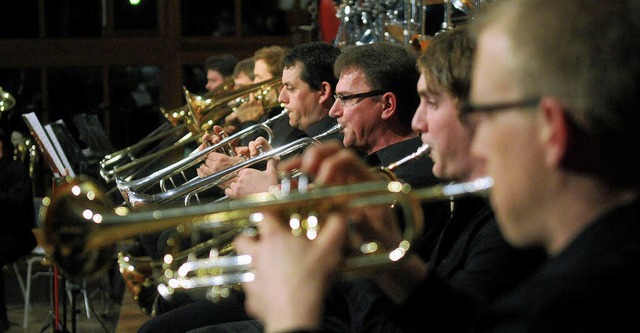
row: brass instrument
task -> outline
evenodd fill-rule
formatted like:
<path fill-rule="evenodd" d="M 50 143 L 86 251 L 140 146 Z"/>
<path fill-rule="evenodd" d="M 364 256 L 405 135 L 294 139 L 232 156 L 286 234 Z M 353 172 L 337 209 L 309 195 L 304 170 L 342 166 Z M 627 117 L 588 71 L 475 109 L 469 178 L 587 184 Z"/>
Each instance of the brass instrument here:
<path fill-rule="evenodd" d="M 379 171 L 384 175 L 390 180 L 398 180 L 393 172 L 396 168 L 410 161 L 414 160 L 423 156 L 429 153 L 431 149 L 428 144 L 423 144 L 413 153 L 406 156 L 397 161 L 392 163 L 387 166 L 381 166 L 376 170 Z"/>
<path fill-rule="evenodd" d="M 250 95 L 253 95 L 255 99 L 260 101 L 265 110 L 277 105 L 277 101 L 269 101 L 267 97 L 269 93 L 275 89 L 279 91 L 282 85 L 280 76 L 274 78 L 247 86 L 237 90 L 231 91 L 224 95 L 217 98 L 204 98 L 200 96 L 194 95 L 185 89 L 184 92 L 191 121 L 199 127 L 203 131 L 207 130 L 231 113 L 234 109 L 250 100 Z"/>
<path fill-rule="evenodd" d="M 470 195 L 484 195 L 493 187 L 493 178 L 483 177 L 469 182 L 440 185 L 419 189 L 411 189 L 409 185 L 398 182 L 366 183 L 334 187 L 328 190 L 336 190 L 338 196 L 348 193 L 348 201 L 344 207 L 344 211 L 357 208 L 364 208 L 380 204 L 403 208 L 403 214 L 411 214 L 403 221 L 408 222 L 403 231 L 403 239 L 396 248 L 381 253 L 375 241 L 361 245 L 357 256 L 348 256 L 342 269 L 341 276 L 349 278 L 375 273 L 403 259 L 409 250 L 415 236 L 421 232 L 423 224 L 419 202 L 447 200 Z M 158 292 L 167 299 L 178 289 L 211 288 L 206 296 L 213 301 L 226 297 L 230 291 L 240 284 L 252 281 L 255 277 L 251 270 L 252 258 L 248 255 L 234 255 L 220 256 L 216 255 L 206 259 L 198 259 L 181 264 L 177 269 L 165 272 L 166 283 L 158 284 Z M 309 196 L 320 199 L 324 198 L 331 201 L 328 205 L 336 204 L 345 199 L 339 198 L 335 201 L 329 193 L 324 197 Z M 379 193 L 371 188 L 387 186 L 388 193 Z M 288 220 L 290 225 L 298 225 L 292 222 L 300 217 L 294 215 Z M 304 230 L 309 238 L 313 239 L 317 231 L 311 231 L 311 238 L 308 230 Z M 293 228 L 292 233 L 297 236 L 298 231 Z M 313 201 L 314 208 L 321 203 Z M 313 211 L 309 218 L 316 218 Z M 164 262 L 170 262 L 172 258 L 168 257 Z M 350 191 L 361 186 L 360 190 Z M 308 195 L 301 194 L 301 199 Z"/>
<path fill-rule="evenodd" d="M 478 7 L 488 0 L 450 0 L 450 1 L 455 8 L 461 11 L 465 14 L 470 16 L 476 13 Z"/>
<path fill-rule="evenodd" d="M 226 79 L 222 84 L 213 90 L 206 92 L 203 96 L 192 95 L 184 86 L 183 89 L 185 96 L 190 95 L 186 102 L 189 103 L 191 98 L 201 100 L 213 99 L 224 95 L 235 89 L 235 81 L 231 77 Z M 189 105 L 186 104 L 177 108 L 171 109 L 160 108 L 160 110 L 167 120 L 175 126 L 179 122 L 185 120 L 190 121 L 193 119 L 193 115 L 189 115 Z"/>
<path fill-rule="evenodd" d="M 322 221 L 331 212 L 350 212 L 357 209 L 379 206 L 399 208 L 404 219 L 403 239 L 392 249 L 380 249 L 374 239 L 357 249 L 351 249 L 352 254 L 347 257 L 342 271 L 345 276 L 364 274 L 387 267 L 402 259 L 410 248 L 414 237 L 421 232 L 423 222 L 420 202 L 444 200 L 462 196 L 484 194 L 493 186 L 492 178 L 486 177 L 469 182 L 414 189 L 399 182 L 372 182 L 315 189 L 305 192 L 262 193 L 240 200 L 204 205 L 145 211 L 132 211 L 125 207 L 109 208 L 106 199 L 95 183 L 81 178 L 76 178 L 56 189 L 51 200 L 46 200 L 45 234 L 55 262 L 67 276 L 73 279 L 89 278 L 108 268 L 113 259 L 114 243 L 145 233 L 150 233 L 175 228 L 188 232 L 195 230 L 206 230 L 214 233 L 213 240 L 222 252 L 236 234 L 259 224 L 265 211 L 280 215 L 292 227 L 292 233 L 313 239 L 322 227 Z M 202 287 L 231 285 L 248 281 L 254 277 L 250 271 L 251 258 L 246 256 L 218 256 L 214 253 L 210 258 L 182 261 L 175 259 L 170 255 L 165 256 L 164 265 L 166 269 L 160 277 L 159 292 L 168 295 L 177 289 L 190 289 Z"/>
<path fill-rule="evenodd" d="M 281 113 L 273 117 L 262 123 L 256 124 L 223 139 L 216 144 L 209 146 L 186 157 L 181 160 L 166 167 L 158 170 L 147 176 L 135 180 L 127 179 L 116 179 L 117 186 L 125 199 L 129 198 L 130 193 L 138 193 L 144 191 L 157 184 L 161 184 L 161 188 L 165 193 L 169 190 L 165 187 L 163 181 L 186 170 L 187 169 L 199 164 L 209 153 L 225 147 L 236 140 L 240 140 L 251 135 L 261 132 L 265 132 L 268 143 L 271 141 L 274 134 L 270 127 L 271 123 L 287 115 L 288 112 L 285 108 Z M 167 202 L 179 196 L 179 194 L 174 195 L 171 193 L 162 195 L 167 199 L 160 202 Z M 193 183 L 196 179 L 189 181 Z M 130 206 L 134 207 L 132 202 Z"/>
<path fill-rule="evenodd" d="M 130 206 L 134 208 L 148 206 L 152 206 L 173 201 L 180 198 L 184 198 L 185 205 L 188 205 L 192 196 L 198 193 L 216 186 L 225 182 L 234 177 L 239 170 L 274 158 L 284 156 L 303 149 L 312 144 L 317 144 L 322 137 L 336 133 L 343 129 L 339 124 L 323 133 L 314 137 L 306 137 L 298 139 L 290 143 L 273 149 L 222 170 L 202 178 L 196 177 L 181 185 L 171 189 L 158 193 L 150 194 L 140 193 L 133 191 L 129 188 L 121 187 L 121 193 Z"/>
<path fill-rule="evenodd" d="M 164 271 L 171 266 L 162 261 L 154 260 L 150 257 L 134 257 L 119 251 L 117 260 L 120 273 L 129 291 L 143 312 L 151 316 L 155 316 L 157 312 L 157 305 L 160 295 L 158 292 L 158 281 L 163 280 Z M 173 262 L 175 263 L 187 261 L 189 257 L 196 257 L 207 254 L 213 250 L 223 255 L 228 254 L 231 248 L 229 245 L 237 231 L 231 230 L 187 249 L 183 250 L 176 254 L 172 255 Z"/>
<path fill-rule="evenodd" d="M 157 277 L 162 276 L 163 266 L 167 265 L 161 261 L 154 261 L 147 257 L 134 257 L 123 253 L 119 253 L 118 262 L 123 279 L 126 281 L 130 291 L 142 310 L 149 315 L 155 315 L 158 297 L 157 288 Z M 403 164 L 421 157 L 429 151 L 429 146 L 425 144 L 418 148 L 415 152 L 395 162 L 377 169 L 382 171 L 388 176 L 389 180 L 397 180 L 392 171 Z M 208 240 L 188 249 L 183 250 L 178 254 L 172 256 L 172 263 L 174 264 L 186 261 L 188 256 L 195 253 L 199 256 L 215 248 L 217 243 Z M 289 177 L 282 180 L 282 190 L 289 191 L 291 187 L 291 178 L 296 178 L 305 175 L 295 171 Z M 214 298 L 224 292 L 224 288 L 220 288 L 213 292 L 209 291 L 209 295 Z M 169 243 L 175 244 L 175 238 L 170 238 Z M 219 256 L 228 254 L 217 250 Z"/>
<path fill-rule="evenodd" d="M 206 98 L 201 96 L 189 95 L 187 103 L 185 107 L 192 111 L 186 112 L 184 122 L 168 130 L 161 130 L 131 146 L 105 156 L 100 163 L 100 174 L 108 182 L 114 181 L 116 177 L 121 178 L 131 175 L 142 166 L 146 165 L 176 149 L 183 148 L 188 144 L 199 139 L 204 132 L 210 128 L 220 119 L 232 112 L 234 108 L 246 102 L 250 94 L 264 94 L 280 84 L 280 77 L 260 83 L 258 83 L 236 90 L 227 91 L 216 97 Z M 153 149 L 139 157 L 135 156 L 145 147 L 163 138 L 167 138 L 158 144 L 158 149 Z M 197 112 L 201 116 L 194 116 Z"/>
<path fill-rule="evenodd" d="M 165 138 L 169 137 L 167 141 L 163 141 L 158 144 L 158 148 L 153 149 L 147 152 L 148 154 L 153 153 L 159 149 L 168 148 L 168 150 L 163 150 L 153 156 L 159 156 L 171 150 L 180 148 L 189 143 L 194 141 L 198 138 L 196 134 L 201 132 L 194 123 L 193 116 L 189 112 L 189 108 L 186 103 L 184 106 L 169 110 L 160 107 L 161 112 L 168 121 L 160 126 L 136 143 L 128 147 L 110 154 L 106 155 L 100 163 L 101 167 L 100 173 L 103 178 L 109 182 L 113 181 L 114 173 L 124 171 L 130 168 L 118 164 L 124 159 L 131 161 L 139 160 L 134 155 L 138 153 L 150 144 Z M 202 96 L 198 96 L 192 95 L 191 98 L 204 99 L 212 99 L 221 97 L 233 90 L 234 84 L 233 79 L 227 79 L 222 85 Z M 138 166 L 141 162 L 127 166 L 131 167 Z"/>
<path fill-rule="evenodd" d="M 152 143 L 157 142 L 162 139 L 169 137 L 168 140 L 163 141 L 158 144 L 157 148 L 147 151 L 148 154 L 172 144 L 171 149 L 179 148 L 198 138 L 188 133 L 195 132 L 189 112 L 189 108 L 187 104 L 183 105 L 184 106 L 169 110 L 161 107 L 160 110 L 168 121 L 161 125 L 138 142 L 128 147 L 112 153 L 105 156 L 100 163 L 101 168 L 100 171 L 102 177 L 108 182 L 114 181 L 114 169 L 123 161 L 133 161 L 137 159 L 135 155 Z M 233 89 L 234 85 L 233 79 L 227 79 L 223 84 L 212 91 L 207 92 L 204 96 L 198 98 L 206 98 L 210 99 L 219 97 Z M 177 141 L 181 144 L 176 144 L 176 138 L 181 138 Z"/>
<path fill-rule="evenodd" d="M 416 159 L 423 156 L 423 155 L 428 154 L 431 149 L 429 145 L 427 144 L 423 144 L 413 153 L 385 167 L 382 167 L 392 171 L 393 170 L 405 163 Z"/>
<path fill-rule="evenodd" d="M 8 111 L 14 107 L 16 103 L 15 99 L 10 93 L 6 91 L 1 87 L 0 88 L 0 112 Z"/>

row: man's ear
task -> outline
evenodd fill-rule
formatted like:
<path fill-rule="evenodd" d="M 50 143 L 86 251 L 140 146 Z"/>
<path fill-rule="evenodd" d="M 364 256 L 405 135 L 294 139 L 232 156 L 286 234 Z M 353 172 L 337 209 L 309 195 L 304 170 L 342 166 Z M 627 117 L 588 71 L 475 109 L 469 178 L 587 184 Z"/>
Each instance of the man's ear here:
<path fill-rule="evenodd" d="M 397 106 L 397 102 L 396 95 L 391 92 L 387 92 L 380 97 L 380 101 L 383 105 L 382 116 L 381 114 L 382 119 L 390 119 L 395 114 Z"/>
<path fill-rule="evenodd" d="M 333 90 L 331 86 L 328 82 L 324 81 L 321 84 L 319 91 L 320 93 L 319 105 L 327 102 L 331 102 L 333 97 Z"/>
<path fill-rule="evenodd" d="M 545 164 L 549 167 L 555 168 L 560 167 L 568 152 L 570 135 L 569 121 L 562 105 L 556 98 L 546 97 L 540 100 L 539 106 L 541 110 L 542 122 L 541 134 L 540 138 L 545 149 Z"/>

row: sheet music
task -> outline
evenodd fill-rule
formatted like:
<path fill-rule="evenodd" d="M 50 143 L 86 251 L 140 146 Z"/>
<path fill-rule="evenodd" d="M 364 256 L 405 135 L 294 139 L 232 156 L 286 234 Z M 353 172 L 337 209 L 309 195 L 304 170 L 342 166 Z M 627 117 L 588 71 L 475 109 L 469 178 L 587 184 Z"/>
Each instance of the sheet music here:
<path fill-rule="evenodd" d="M 22 115 L 31 132 L 32 135 L 38 143 L 43 154 L 49 163 L 51 169 L 56 177 L 65 177 L 69 174 L 63 163 L 46 133 L 35 113 L 32 112 Z"/>
<path fill-rule="evenodd" d="M 64 166 L 64 169 L 68 171 L 69 175 L 74 178 L 76 177 L 72 167 L 68 160 L 66 155 L 63 150 L 57 137 L 55 134 L 51 125 L 48 124 L 44 126 L 49 138 L 53 144 L 53 146 L 56 150 L 56 151 L 59 156 L 61 161 Z"/>

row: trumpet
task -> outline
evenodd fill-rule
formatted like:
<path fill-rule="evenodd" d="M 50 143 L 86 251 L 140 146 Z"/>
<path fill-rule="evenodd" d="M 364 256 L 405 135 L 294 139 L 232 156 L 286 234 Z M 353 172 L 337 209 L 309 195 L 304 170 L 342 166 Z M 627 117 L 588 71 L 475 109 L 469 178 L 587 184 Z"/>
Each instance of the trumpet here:
<path fill-rule="evenodd" d="M 117 260 L 120 273 L 129 291 L 143 312 L 151 316 L 155 316 L 157 312 L 157 306 L 160 295 L 157 289 L 159 281 L 164 281 L 164 272 L 172 266 L 161 260 L 153 260 L 149 257 L 134 257 L 119 251 Z M 221 234 L 171 256 L 173 262 L 185 262 L 191 258 L 209 253 L 213 250 L 222 255 L 227 255 L 231 249 L 229 245 L 237 233 L 232 230 Z"/>
<path fill-rule="evenodd" d="M 164 123 L 142 139 L 136 143 L 128 147 L 110 154 L 106 155 L 100 163 L 101 167 L 101 176 L 108 181 L 113 181 L 113 172 L 109 173 L 108 171 L 115 168 L 122 160 L 128 158 L 132 161 L 137 159 L 134 155 L 138 153 L 148 145 L 170 136 L 184 137 L 187 133 L 196 131 L 189 129 L 193 122 L 189 114 L 189 109 L 187 103 L 185 105 L 175 109 L 169 110 L 162 108 L 160 110 L 168 121 Z M 210 99 L 219 97 L 226 93 L 233 88 L 233 79 L 228 79 L 219 87 L 201 97 L 196 98 Z M 159 142 L 158 147 L 165 147 L 169 144 L 176 142 L 174 138 L 167 142 Z M 153 149 L 148 153 L 153 153 Z"/>
<path fill-rule="evenodd" d="M 118 264 L 123 278 L 127 283 L 128 288 L 142 310 L 149 315 L 155 315 L 157 302 L 159 295 L 157 289 L 159 280 L 166 280 L 162 277 L 167 265 L 164 261 L 154 261 L 147 257 L 134 257 L 124 253 L 119 253 Z M 214 239 L 207 240 L 172 256 L 171 261 L 172 265 L 187 261 L 195 253 L 198 257 L 209 251 L 214 251 L 217 256 L 228 255 L 228 250 L 218 250 L 216 241 L 223 237 L 218 236 Z M 374 171 L 380 170 L 389 175 L 389 180 L 397 180 L 392 171 L 401 165 L 422 156 L 429 151 L 429 146 L 425 144 L 420 147 L 413 153 L 386 166 L 374 169 Z M 291 191 L 290 179 L 305 176 L 297 171 L 282 180 L 281 191 Z M 225 286 L 208 290 L 207 298 L 214 300 L 219 298 L 228 290 Z M 173 237 L 168 240 L 168 244 L 175 247 L 176 239 L 186 236 L 176 231 Z M 160 285 L 164 297 L 169 297 L 171 289 L 165 285 Z M 304 191 L 305 181 L 298 187 L 298 191 Z"/>
<path fill-rule="evenodd" d="M 234 177 L 239 170 L 274 158 L 287 155 L 305 148 L 310 145 L 318 143 L 322 137 L 336 133 L 342 130 L 341 125 L 337 124 L 329 130 L 314 137 L 305 137 L 250 158 L 235 165 L 202 178 L 196 177 L 181 185 L 163 192 L 152 194 L 139 193 L 126 189 L 122 193 L 129 205 L 134 208 L 146 206 L 152 206 L 173 201 L 179 198 L 184 198 L 185 205 L 188 205 L 192 196 L 198 193 L 223 183 L 228 180 Z"/>
<path fill-rule="evenodd" d="M 429 153 L 431 149 L 429 145 L 427 144 L 423 144 L 413 153 L 408 155 L 405 157 L 383 168 L 388 169 L 386 170 L 392 171 L 403 164 L 423 156 L 424 155 Z"/>
<path fill-rule="evenodd" d="M 363 183 L 361 189 L 351 192 L 351 186 L 340 186 L 333 188 L 341 194 L 349 193 L 348 203 L 346 203 L 344 211 L 360 208 L 365 208 L 378 204 L 388 205 L 402 208 L 403 214 L 410 214 L 404 221 L 410 223 L 403 229 L 403 240 L 394 248 L 387 251 L 379 252 L 379 246 L 375 241 L 362 244 L 357 252 L 358 256 L 347 256 L 344 265 L 341 269 L 341 276 L 347 278 L 365 276 L 391 267 L 405 257 L 416 235 L 422 231 L 423 223 L 419 202 L 448 200 L 471 195 L 486 195 L 493 185 L 493 178 L 483 177 L 468 182 L 440 185 L 419 189 L 411 189 L 409 185 L 394 181 L 386 183 Z M 177 269 L 164 271 L 166 283 L 158 284 L 158 293 L 167 299 L 178 290 L 187 290 L 201 288 L 210 288 L 206 295 L 209 300 L 216 301 L 227 296 L 231 290 L 235 290 L 243 283 L 254 281 L 255 276 L 252 272 L 252 259 L 250 255 L 234 255 L 220 256 L 215 252 L 210 258 L 190 260 L 182 264 Z M 387 186 L 388 193 L 378 193 L 377 190 L 369 191 L 378 186 L 383 187 Z M 318 230 L 307 231 L 307 237 L 313 240 Z M 294 216 L 289 221 L 290 225 L 297 225 L 298 216 Z M 331 201 L 330 205 L 337 204 L 328 197 L 320 196 Z M 292 234 L 297 235 L 298 231 L 292 226 Z M 310 218 L 315 220 L 316 216 L 310 214 Z M 168 257 L 165 261 L 170 262 L 172 258 Z M 319 202 L 312 201 L 313 206 Z"/>
<path fill-rule="evenodd" d="M 412 189 L 409 185 L 398 182 L 372 182 L 313 189 L 307 192 L 271 193 L 260 193 L 241 200 L 222 202 L 213 204 L 145 211 L 132 211 L 125 207 L 109 208 L 106 198 L 95 183 L 83 177 L 78 177 L 58 187 L 50 200 L 44 200 L 46 239 L 52 250 L 52 259 L 70 279 L 91 278 L 106 270 L 113 259 L 115 242 L 145 233 L 150 233 L 175 228 L 186 230 L 208 230 L 217 235 L 226 235 L 224 241 L 220 238 L 216 240 L 222 244 L 238 233 L 258 225 L 266 212 L 277 214 L 289 223 L 293 233 L 313 239 L 322 228 L 321 223 L 328 214 L 334 212 L 349 212 L 356 209 L 378 206 L 400 208 L 404 223 L 401 240 L 394 248 L 386 250 L 376 245 L 375 240 L 362 246 L 346 259 L 343 275 L 354 276 L 387 267 L 402 259 L 409 250 L 416 235 L 420 234 L 423 226 L 421 206 L 422 201 L 448 200 L 452 197 L 483 194 L 491 189 L 493 182 L 491 178 L 485 177 L 470 182 L 436 186 L 420 189 Z M 168 295 L 172 290 L 241 283 L 252 280 L 250 269 L 251 260 L 246 256 L 218 258 L 214 256 L 205 260 L 195 260 L 182 263 L 179 268 L 164 271 L 161 292 Z M 174 261 L 171 256 L 165 256 L 165 263 L 170 266 Z"/>

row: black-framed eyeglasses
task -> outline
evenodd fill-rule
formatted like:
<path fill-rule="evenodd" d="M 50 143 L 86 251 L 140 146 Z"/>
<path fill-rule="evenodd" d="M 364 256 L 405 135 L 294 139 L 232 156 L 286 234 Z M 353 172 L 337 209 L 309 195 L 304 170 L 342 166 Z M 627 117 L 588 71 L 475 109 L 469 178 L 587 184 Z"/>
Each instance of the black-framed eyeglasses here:
<path fill-rule="evenodd" d="M 478 112 L 483 113 L 492 113 L 500 111 L 503 111 L 514 108 L 529 107 L 533 107 L 538 105 L 540 101 L 540 97 L 533 98 L 528 98 L 516 101 L 510 102 L 497 103 L 489 104 L 474 104 L 467 101 L 463 101 L 460 106 L 460 117 L 463 119 L 472 113 Z"/>
<path fill-rule="evenodd" d="M 377 96 L 381 95 L 385 93 L 383 90 L 377 89 L 378 90 L 374 90 L 367 92 L 348 95 L 334 94 L 334 96 L 335 100 L 340 101 L 344 107 L 346 105 L 346 101 L 358 98 L 363 98 Z"/>

